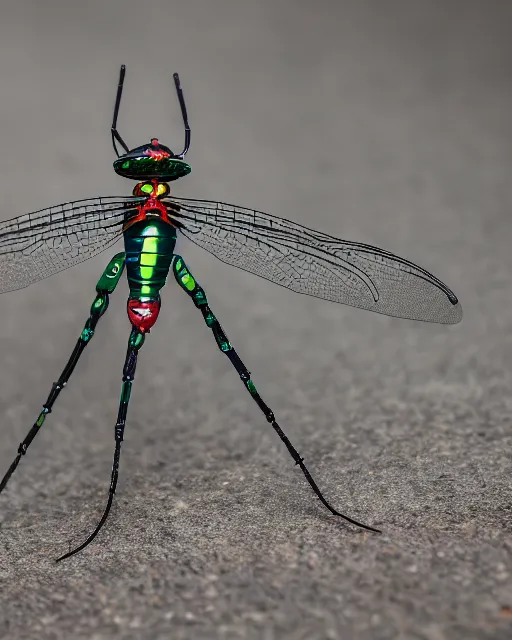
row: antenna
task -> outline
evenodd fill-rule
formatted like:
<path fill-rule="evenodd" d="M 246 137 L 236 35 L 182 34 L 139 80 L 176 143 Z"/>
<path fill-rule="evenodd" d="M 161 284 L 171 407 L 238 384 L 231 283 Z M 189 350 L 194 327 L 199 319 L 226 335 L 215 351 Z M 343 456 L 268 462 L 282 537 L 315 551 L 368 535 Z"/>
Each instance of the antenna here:
<path fill-rule="evenodd" d="M 117 156 L 120 157 L 119 153 L 116 146 L 116 140 L 120 143 L 127 153 L 130 151 L 128 147 L 120 135 L 117 130 L 117 121 L 120 104 L 122 93 L 126 69 L 125 65 L 121 65 L 120 72 L 119 80 L 116 99 L 113 118 L 111 130 L 112 136 L 112 143 Z"/>
<path fill-rule="evenodd" d="M 180 154 L 176 154 L 175 157 L 182 159 L 189 150 L 191 133 L 190 126 L 189 127 L 187 112 L 183 94 L 178 73 L 174 73 L 173 76 L 176 88 L 178 98 L 181 108 L 185 131 L 185 145 L 183 150 Z M 124 77 L 124 71 L 123 74 Z"/>

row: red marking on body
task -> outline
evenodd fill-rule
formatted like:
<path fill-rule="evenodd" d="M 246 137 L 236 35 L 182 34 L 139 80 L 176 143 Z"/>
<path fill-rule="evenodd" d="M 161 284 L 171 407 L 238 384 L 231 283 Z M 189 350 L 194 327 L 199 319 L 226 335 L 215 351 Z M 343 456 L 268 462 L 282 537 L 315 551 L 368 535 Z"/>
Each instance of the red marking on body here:
<path fill-rule="evenodd" d="M 149 333 L 151 328 L 155 323 L 158 317 L 161 305 L 160 300 L 141 301 L 134 298 L 128 299 L 127 308 L 128 316 L 132 325 L 134 326 L 143 333 Z"/>
<path fill-rule="evenodd" d="M 155 179 L 151 180 L 153 187 L 152 195 L 141 205 L 137 205 L 138 213 L 134 218 L 130 219 L 123 229 L 124 231 L 133 224 L 137 222 L 146 220 L 148 211 L 158 211 L 162 220 L 172 226 L 174 226 L 172 222 L 169 218 L 167 207 L 156 197 L 159 182 Z"/>

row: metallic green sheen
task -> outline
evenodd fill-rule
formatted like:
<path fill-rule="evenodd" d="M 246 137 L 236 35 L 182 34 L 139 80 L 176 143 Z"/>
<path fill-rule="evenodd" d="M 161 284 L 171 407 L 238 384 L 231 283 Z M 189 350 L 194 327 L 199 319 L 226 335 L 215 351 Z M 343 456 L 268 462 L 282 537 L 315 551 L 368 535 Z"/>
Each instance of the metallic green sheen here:
<path fill-rule="evenodd" d="M 195 288 L 196 284 L 194 279 L 190 274 L 186 274 L 180 278 L 183 284 L 189 291 L 193 291 Z"/>
<path fill-rule="evenodd" d="M 124 177 L 137 180 L 150 179 L 157 179 L 163 182 L 173 181 L 190 173 L 191 169 L 190 165 L 178 158 L 165 157 L 159 160 L 145 155 L 129 158 L 120 158 L 114 162 L 113 166 L 116 173 Z"/>
<path fill-rule="evenodd" d="M 114 256 L 105 269 L 100 279 L 97 284 L 96 289 L 97 293 L 104 293 L 102 292 L 112 293 L 114 290 L 123 272 L 125 263 L 125 253 L 121 252 Z"/>
<path fill-rule="evenodd" d="M 128 380 L 128 381 L 123 382 L 120 397 L 120 402 L 128 404 L 130 398 L 131 392 L 132 382 Z"/>
<path fill-rule="evenodd" d="M 253 395 L 257 393 L 257 391 L 254 384 L 253 383 L 251 379 L 247 380 L 246 385 L 251 394 L 253 394 Z"/>
<path fill-rule="evenodd" d="M 109 302 L 108 294 L 102 292 L 97 294 L 96 298 L 91 307 L 90 314 L 94 317 L 103 315 L 108 308 Z"/>
<path fill-rule="evenodd" d="M 138 349 L 143 345 L 145 338 L 145 334 L 140 332 L 136 332 L 138 333 L 132 333 L 129 340 L 129 345 Z"/>
<path fill-rule="evenodd" d="M 94 329 L 91 328 L 87 326 L 82 330 L 81 337 L 81 339 L 85 342 L 89 342 L 92 337 L 93 337 L 94 333 Z"/>
<path fill-rule="evenodd" d="M 206 296 L 203 290 L 202 289 L 198 289 L 197 291 L 193 293 L 193 297 L 194 301 L 197 306 L 205 305 L 207 302 Z"/>
<path fill-rule="evenodd" d="M 171 225 L 156 217 L 134 223 L 124 233 L 127 277 L 130 290 L 130 297 L 140 299 L 150 299 L 155 300 L 159 298 L 159 291 L 165 284 L 173 257 L 173 253 L 176 241 L 176 229 Z"/>

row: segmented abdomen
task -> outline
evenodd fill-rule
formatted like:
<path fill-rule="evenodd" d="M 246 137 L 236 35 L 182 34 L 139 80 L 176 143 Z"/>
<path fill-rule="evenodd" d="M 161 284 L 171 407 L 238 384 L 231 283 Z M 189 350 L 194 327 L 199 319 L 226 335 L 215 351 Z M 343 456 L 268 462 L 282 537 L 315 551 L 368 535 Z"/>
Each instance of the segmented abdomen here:
<path fill-rule="evenodd" d="M 169 224 L 156 218 L 135 223 L 124 232 L 127 276 L 130 290 L 130 298 L 155 300 L 159 298 L 159 291 L 165 284 L 171 263 L 176 241 L 176 229 Z"/>

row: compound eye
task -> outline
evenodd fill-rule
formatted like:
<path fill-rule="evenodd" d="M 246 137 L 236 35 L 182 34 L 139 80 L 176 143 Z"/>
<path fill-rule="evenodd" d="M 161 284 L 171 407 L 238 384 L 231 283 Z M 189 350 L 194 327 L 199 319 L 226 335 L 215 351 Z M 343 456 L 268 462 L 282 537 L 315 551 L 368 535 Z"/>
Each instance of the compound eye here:
<path fill-rule="evenodd" d="M 153 191 L 153 185 L 150 183 L 139 183 L 134 187 L 133 192 L 132 192 L 134 196 L 151 195 Z"/>
<path fill-rule="evenodd" d="M 167 184 L 163 183 L 159 183 L 157 187 L 156 197 L 157 196 L 158 197 L 169 194 L 169 187 Z"/>

